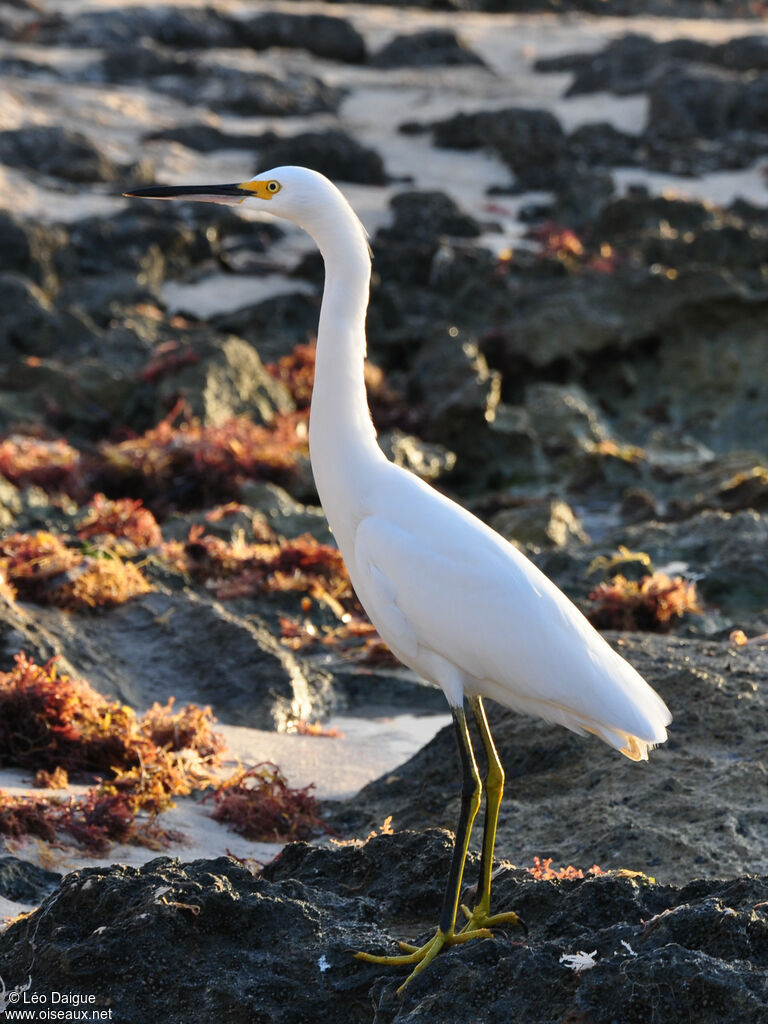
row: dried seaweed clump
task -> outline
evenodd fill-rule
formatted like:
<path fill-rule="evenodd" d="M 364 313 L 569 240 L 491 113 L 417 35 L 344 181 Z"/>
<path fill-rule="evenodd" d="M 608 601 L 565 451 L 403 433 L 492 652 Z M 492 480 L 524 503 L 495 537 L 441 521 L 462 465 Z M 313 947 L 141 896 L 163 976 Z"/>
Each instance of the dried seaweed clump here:
<path fill-rule="evenodd" d="M 237 499 L 242 482 L 249 479 L 268 480 L 285 484 L 289 482 L 300 457 L 308 456 L 307 415 L 303 412 L 277 415 L 269 427 L 256 424 L 244 417 L 233 418 L 221 424 L 205 425 L 193 418 L 175 423 L 184 407 L 179 404 L 163 421 L 140 437 L 100 445 L 101 467 L 106 490 L 116 489 L 142 497 L 151 507 L 161 512 L 176 508 L 200 507 L 220 500 Z"/>
<path fill-rule="evenodd" d="M 133 710 L 103 697 L 85 681 L 59 673 L 54 659 L 43 665 L 38 665 L 21 652 L 15 656 L 15 667 L 9 672 L 0 673 L 0 765 L 53 771 L 60 767 L 70 773 L 88 773 L 107 772 L 137 763 L 142 753 L 141 736 Z"/>
<path fill-rule="evenodd" d="M 89 853 L 97 855 L 106 853 L 114 842 L 121 842 L 161 849 L 174 839 L 181 839 L 180 834 L 162 829 L 154 818 L 139 821 L 136 813 L 122 795 L 103 793 L 100 787 L 93 787 L 80 799 L 9 795 L 0 790 L 0 834 L 16 839 L 35 837 L 51 844 L 59 844 L 73 840 Z"/>
<path fill-rule="evenodd" d="M 339 647 L 342 653 L 359 664 L 371 666 L 399 666 L 400 662 L 381 638 L 372 623 L 362 616 L 348 615 L 341 624 L 336 627 L 324 626 L 319 630 L 308 619 L 303 623 L 286 616 L 280 616 L 281 638 L 284 645 L 294 650 L 301 650 L 321 644 L 327 647 Z"/>
<path fill-rule="evenodd" d="M 298 591 L 326 604 L 341 617 L 350 611 L 359 609 L 342 556 L 335 547 L 320 542 L 307 533 L 291 540 L 276 539 L 270 542 L 248 543 L 241 534 L 231 542 L 204 532 L 199 524 L 191 528 L 186 542 L 167 542 L 161 549 L 162 557 L 176 568 L 188 574 L 198 581 L 210 583 L 219 599 L 223 600 L 263 593 Z"/>
<path fill-rule="evenodd" d="M 594 588 L 589 595 L 592 606 L 588 613 L 588 618 L 593 625 L 601 629 L 636 630 L 664 632 L 670 630 L 678 619 L 687 613 L 701 614 L 695 583 L 687 581 L 678 576 L 671 578 L 665 573 L 656 571 L 637 580 L 631 580 L 620 574 Z"/>
<path fill-rule="evenodd" d="M 298 410 L 309 410 L 314 382 L 316 358 L 316 344 L 304 343 L 295 346 L 292 352 L 282 357 L 276 362 L 266 364 L 266 369 L 286 386 L 290 392 Z M 379 427 L 392 425 L 397 419 L 398 407 L 401 403 L 400 397 L 389 385 L 382 369 L 366 360 L 364 370 L 364 376 L 368 398 L 374 420 Z"/>
<path fill-rule="evenodd" d="M 131 708 L 106 698 L 93 689 L 87 681 L 59 673 L 54 658 L 41 667 L 21 652 L 16 655 L 14 668 L 9 672 L 0 672 L 0 765 L 50 770 L 61 768 L 70 773 L 112 773 L 151 763 L 160 749 L 168 752 L 191 751 L 210 765 L 219 763 L 224 741 L 212 728 L 214 721 L 210 708 L 187 705 L 174 713 L 172 699 L 164 706 L 155 703 L 140 720 Z"/>
<path fill-rule="evenodd" d="M 533 867 L 528 867 L 524 869 L 531 874 L 535 879 L 548 881 L 581 879 L 585 878 L 585 872 L 570 865 L 555 870 L 551 867 L 553 858 L 546 858 L 542 860 L 537 856 L 533 856 Z M 586 875 L 602 875 L 606 873 L 596 864 L 586 871 Z"/>
<path fill-rule="evenodd" d="M 188 703 L 178 711 L 173 712 L 174 698 L 171 697 L 165 705 L 155 704 L 145 712 L 140 723 L 140 731 L 157 746 L 172 751 L 190 750 L 195 752 L 201 759 L 211 764 L 218 763 L 225 748 L 225 742 L 221 734 L 214 732 L 213 725 L 215 721 L 209 706 L 204 708 Z"/>
<path fill-rule="evenodd" d="M 0 473 L 13 483 L 21 487 L 38 486 L 50 493 L 64 492 L 76 496 L 83 490 L 83 461 L 80 452 L 62 439 L 46 440 L 24 435 L 11 435 L 0 442 Z"/>
<path fill-rule="evenodd" d="M 60 819 L 62 818 L 63 802 L 59 800 L 51 800 L 34 797 L 18 796 L 8 794 L 0 790 L 0 835 L 16 839 L 35 837 L 50 843 L 56 842 Z"/>
<path fill-rule="evenodd" d="M 50 604 L 74 611 L 118 605 L 151 590 L 151 585 L 133 563 L 121 559 L 114 553 L 101 552 L 97 555 L 86 555 L 80 550 L 68 547 L 60 537 L 45 531 L 39 531 L 32 534 L 17 533 L 0 540 L 0 575 L 14 588 L 19 598 L 41 604 Z"/>
<path fill-rule="evenodd" d="M 214 785 L 213 768 L 220 763 L 225 741 L 212 728 L 214 721 L 210 709 L 188 705 L 174 713 L 171 701 L 165 707 L 156 704 L 140 720 L 131 709 L 101 696 L 85 681 L 58 674 L 54 660 L 41 667 L 20 653 L 11 672 L 0 674 L 0 765 L 36 769 L 42 780 L 63 777 L 61 773 L 102 776 L 98 784 L 90 788 L 83 799 L 65 801 L 3 796 L 0 806 L 0 834 L 33 834 L 52 841 L 61 831 L 89 850 L 102 851 L 113 841 L 131 841 L 156 846 L 164 837 L 153 817 L 172 805 L 172 798 Z M 151 815 L 149 821 L 136 819 L 140 813 Z"/>
<path fill-rule="evenodd" d="M 282 357 L 276 362 L 266 364 L 266 368 L 273 376 L 287 387 L 298 409 L 306 409 L 310 405 L 314 381 L 316 357 L 316 345 L 307 343 L 295 345 L 292 352 Z"/>
<path fill-rule="evenodd" d="M 100 492 L 93 496 L 86 513 L 77 528 L 77 536 L 82 540 L 99 540 L 110 544 L 115 550 L 131 552 L 159 546 L 162 541 L 162 535 L 156 519 L 152 512 L 143 506 L 142 500 L 126 498 L 111 500 Z M 127 541 L 129 545 L 113 544 L 122 540 Z"/>
<path fill-rule="evenodd" d="M 329 830 L 319 817 L 317 800 L 311 793 L 312 785 L 298 789 L 290 788 L 274 762 L 263 762 L 247 769 L 240 768 L 214 791 L 215 808 L 212 814 L 214 819 L 228 824 L 237 832 L 252 841 L 289 841 L 309 839 L 320 830 Z"/>
<path fill-rule="evenodd" d="M 586 269 L 599 273 L 613 273 L 619 264 L 619 256 L 613 246 L 606 242 L 599 245 L 587 247 L 579 236 L 572 229 L 548 220 L 529 234 L 540 245 L 539 258 L 548 261 L 555 261 L 563 265 L 569 272 L 577 272 Z"/>

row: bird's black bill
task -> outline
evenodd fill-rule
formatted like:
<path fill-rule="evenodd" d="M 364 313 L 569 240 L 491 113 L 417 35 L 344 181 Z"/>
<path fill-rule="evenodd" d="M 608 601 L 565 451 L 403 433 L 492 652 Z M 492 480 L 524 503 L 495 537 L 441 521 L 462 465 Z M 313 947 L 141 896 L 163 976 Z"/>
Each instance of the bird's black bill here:
<path fill-rule="evenodd" d="M 125 197 L 168 200 L 183 200 L 225 203 L 232 204 L 242 202 L 249 194 L 236 184 L 189 186 L 164 186 L 142 187 L 125 192 Z"/>

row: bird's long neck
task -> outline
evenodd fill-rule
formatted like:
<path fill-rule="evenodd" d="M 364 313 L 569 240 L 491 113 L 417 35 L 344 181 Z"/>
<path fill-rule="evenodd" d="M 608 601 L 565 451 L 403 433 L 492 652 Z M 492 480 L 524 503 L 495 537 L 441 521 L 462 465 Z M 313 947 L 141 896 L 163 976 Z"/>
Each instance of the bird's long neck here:
<path fill-rule="evenodd" d="M 313 225 L 312 233 L 324 258 L 326 277 L 318 330 L 315 375 L 310 421 L 310 448 L 313 471 L 320 498 L 340 543 L 339 531 L 344 528 L 335 510 L 351 510 L 351 494 L 360 492 L 367 467 L 382 458 L 368 408 L 364 377 L 364 363 L 366 348 L 365 321 L 370 289 L 370 253 L 362 226 L 346 202 L 340 195 L 325 220 Z"/>

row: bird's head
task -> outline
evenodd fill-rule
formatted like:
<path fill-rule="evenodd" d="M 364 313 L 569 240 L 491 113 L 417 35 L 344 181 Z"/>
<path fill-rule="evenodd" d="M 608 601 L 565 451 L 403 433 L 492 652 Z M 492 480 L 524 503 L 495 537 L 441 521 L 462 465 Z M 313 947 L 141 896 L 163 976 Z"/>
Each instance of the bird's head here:
<path fill-rule="evenodd" d="M 296 223 L 311 234 L 318 244 L 324 257 L 359 246 L 361 254 L 361 264 L 370 266 L 370 253 L 365 230 L 339 189 L 322 174 L 304 167 L 294 166 L 283 166 L 272 169 L 240 183 L 217 185 L 195 185 L 142 187 L 123 193 L 128 197 L 168 200 L 187 200 L 218 203 L 228 205 L 244 205 Z"/>
<path fill-rule="evenodd" d="M 323 175 L 304 167 L 282 166 L 265 172 L 243 182 L 227 184 L 140 187 L 123 193 L 128 197 L 167 200 L 179 200 L 209 202 L 230 205 L 244 205 L 310 227 L 314 219 L 322 214 L 323 209 L 343 198 L 337 188 Z"/>

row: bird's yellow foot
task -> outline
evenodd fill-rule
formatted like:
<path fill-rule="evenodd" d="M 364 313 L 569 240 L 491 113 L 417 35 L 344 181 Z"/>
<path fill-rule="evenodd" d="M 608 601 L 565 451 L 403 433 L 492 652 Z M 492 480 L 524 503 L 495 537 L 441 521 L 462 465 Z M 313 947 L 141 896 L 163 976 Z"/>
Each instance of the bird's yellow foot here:
<path fill-rule="evenodd" d="M 424 945 L 419 947 L 402 941 L 397 944 L 405 951 L 402 955 L 383 956 L 361 952 L 355 954 L 356 958 L 369 962 L 390 966 L 404 966 L 416 964 L 414 969 L 397 991 L 400 996 L 406 987 L 420 972 L 424 970 L 444 946 L 450 946 L 466 942 L 476 938 L 491 938 L 492 932 L 486 928 L 469 929 L 465 926 L 459 934 L 452 931 L 446 933 L 438 928 L 432 939 Z"/>
<path fill-rule="evenodd" d="M 462 903 L 461 910 L 467 919 L 467 923 L 463 927 L 458 934 L 460 936 L 466 933 L 473 934 L 479 930 L 487 930 L 508 925 L 522 928 L 527 936 L 528 928 L 524 921 L 513 911 L 491 915 L 485 907 L 478 905 L 472 910 Z"/>

